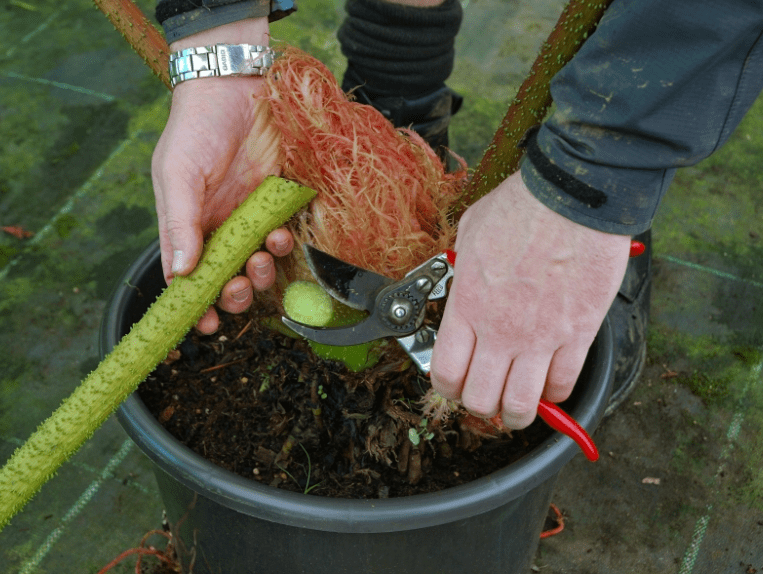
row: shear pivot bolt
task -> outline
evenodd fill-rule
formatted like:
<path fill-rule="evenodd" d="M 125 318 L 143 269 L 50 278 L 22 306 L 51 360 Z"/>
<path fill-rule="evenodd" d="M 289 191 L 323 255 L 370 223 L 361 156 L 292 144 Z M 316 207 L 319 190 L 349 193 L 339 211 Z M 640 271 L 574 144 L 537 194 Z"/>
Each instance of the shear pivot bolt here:
<path fill-rule="evenodd" d="M 408 321 L 408 318 L 413 309 L 412 303 L 408 299 L 402 298 L 395 298 L 392 302 L 390 309 L 391 320 L 396 324 L 403 325 Z"/>
<path fill-rule="evenodd" d="M 433 288 L 433 284 L 431 280 L 427 278 L 421 278 L 416 281 L 416 287 L 419 292 L 426 294 L 430 292 Z"/>

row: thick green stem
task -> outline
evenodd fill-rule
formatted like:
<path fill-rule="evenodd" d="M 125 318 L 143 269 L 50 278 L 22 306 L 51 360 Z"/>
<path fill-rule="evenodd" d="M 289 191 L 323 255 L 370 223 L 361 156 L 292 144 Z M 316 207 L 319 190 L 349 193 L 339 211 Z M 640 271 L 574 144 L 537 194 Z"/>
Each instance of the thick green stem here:
<path fill-rule="evenodd" d="M 282 301 L 286 314 L 295 321 L 316 327 L 342 327 L 359 323 L 367 317 L 367 313 L 349 307 L 331 298 L 327 292 L 316 283 L 304 281 L 295 281 L 288 286 Z M 375 340 L 369 342 L 346 346 L 339 346 L 323 344 L 312 341 L 307 341 L 316 355 L 323 359 L 339 361 L 352 371 L 359 372 L 370 368 L 377 364 L 386 344 L 385 340 Z M 266 325 L 288 336 L 300 337 L 278 320 L 267 320 Z"/>
<path fill-rule="evenodd" d="M 470 205 L 488 193 L 517 169 L 524 152 L 518 145 L 526 131 L 542 121 L 551 105 L 550 81 L 572 58 L 585 40 L 594 30 L 612 0 L 601 0 L 595 3 L 588 0 L 571 0 L 565 8 L 551 33 L 541 49 L 528 75 L 518 91 L 476 170 L 456 212 L 456 218 Z"/>
<path fill-rule="evenodd" d="M 0 531 L 7 523 L 73 453 L 77 450 L 183 337 L 198 320 L 213 301 L 227 280 L 239 270 L 251 253 L 261 245 L 269 232 L 282 224 L 315 196 L 314 192 L 295 183 L 270 176 L 228 219 L 206 243 L 202 259 L 189 277 L 177 277 L 141 319 L 114 349 L 62 404 L 12 456 L 0 472 Z"/>
<path fill-rule="evenodd" d="M 140 9 L 130 0 L 94 0 L 95 4 L 107 17 L 154 73 L 171 90 L 168 65 L 169 57 L 169 48 L 165 39 L 146 17 Z"/>

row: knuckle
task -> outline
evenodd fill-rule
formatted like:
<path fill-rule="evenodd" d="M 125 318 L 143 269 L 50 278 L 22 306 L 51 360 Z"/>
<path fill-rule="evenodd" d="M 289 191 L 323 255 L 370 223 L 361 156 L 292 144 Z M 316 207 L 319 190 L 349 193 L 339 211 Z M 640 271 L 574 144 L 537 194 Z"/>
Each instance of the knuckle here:
<path fill-rule="evenodd" d="M 450 364 L 443 359 L 433 356 L 431 370 L 431 377 L 441 385 L 451 387 L 460 384 L 461 380 L 459 375 L 452 364 Z"/>
<path fill-rule="evenodd" d="M 514 416 L 504 412 L 503 411 L 501 415 L 503 424 L 510 429 L 520 430 L 526 428 L 532 423 L 534 419 L 534 415 L 518 416 Z"/>
<path fill-rule="evenodd" d="M 461 386 L 461 382 L 455 374 L 446 370 L 436 370 L 433 368 L 430 374 L 432 385 L 435 390 L 444 397 L 450 399 L 458 399 Z"/>
<path fill-rule="evenodd" d="M 166 230 L 170 237 L 177 239 L 185 234 L 189 225 L 189 224 L 170 211 L 165 214 L 165 220 L 164 222 Z"/>
<path fill-rule="evenodd" d="M 550 401 L 554 403 L 562 402 L 567 399 L 570 395 L 575 385 L 563 386 L 548 385 L 545 392 L 545 397 Z"/>
<path fill-rule="evenodd" d="M 510 398 L 502 400 L 502 413 L 511 417 L 514 419 L 523 421 L 527 419 L 531 422 L 537 406 L 533 400 L 522 398 Z"/>
<path fill-rule="evenodd" d="M 557 393 L 562 392 L 570 393 L 576 382 L 579 374 L 577 366 L 568 365 L 560 366 L 554 365 L 550 371 L 547 380 L 547 390 L 552 390 Z"/>
<path fill-rule="evenodd" d="M 560 402 L 566 400 L 572 392 L 579 376 L 579 368 L 565 365 L 561 366 L 555 364 L 549 372 L 547 379 L 544 393 L 546 398 L 552 402 Z"/>
<path fill-rule="evenodd" d="M 462 402 L 465 408 L 470 412 L 478 416 L 485 418 L 489 418 L 496 415 L 498 412 L 498 406 L 496 402 L 491 401 L 484 396 L 471 396 L 465 394 L 462 398 Z"/>

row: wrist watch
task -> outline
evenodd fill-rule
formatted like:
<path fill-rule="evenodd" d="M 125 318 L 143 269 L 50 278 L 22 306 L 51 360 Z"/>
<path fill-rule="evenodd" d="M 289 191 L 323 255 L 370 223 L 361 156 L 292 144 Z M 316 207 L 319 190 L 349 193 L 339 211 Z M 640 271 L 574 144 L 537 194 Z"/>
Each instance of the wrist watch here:
<path fill-rule="evenodd" d="M 276 54 L 270 47 L 258 45 L 240 44 L 235 45 L 223 44 L 217 44 L 212 46 L 195 47 L 172 53 L 169 60 L 169 67 L 170 79 L 172 87 L 186 80 L 207 77 L 234 76 L 263 76 L 272 65 Z"/>

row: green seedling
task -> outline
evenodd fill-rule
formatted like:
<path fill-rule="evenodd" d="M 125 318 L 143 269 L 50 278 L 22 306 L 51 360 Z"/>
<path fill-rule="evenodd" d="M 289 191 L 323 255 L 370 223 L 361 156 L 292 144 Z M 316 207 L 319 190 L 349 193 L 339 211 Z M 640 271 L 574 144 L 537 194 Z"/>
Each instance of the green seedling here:
<path fill-rule="evenodd" d="M 408 437 L 410 441 L 414 446 L 418 446 L 423 438 L 425 440 L 430 440 L 434 437 L 434 433 L 427 431 L 428 422 L 426 418 L 423 418 L 420 422 L 418 428 L 414 427 L 410 428 L 408 432 Z"/>
<path fill-rule="evenodd" d="M 310 456 L 306 448 L 300 442 L 299 444 L 307 458 L 308 465 L 307 469 L 307 473 L 305 489 L 303 490 L 303 494 L 308 494 L 315 488 L 319 486 L 323 482 L 319 482 L 311 486 L 310 484 L 311 472 L 311 461 Z M 276 466 L 290 478 L 291 478 L 293 482 L 299 486 L 299 483 L 293 475 L 287 470 L 280 465 L 276 464 Z"/>

